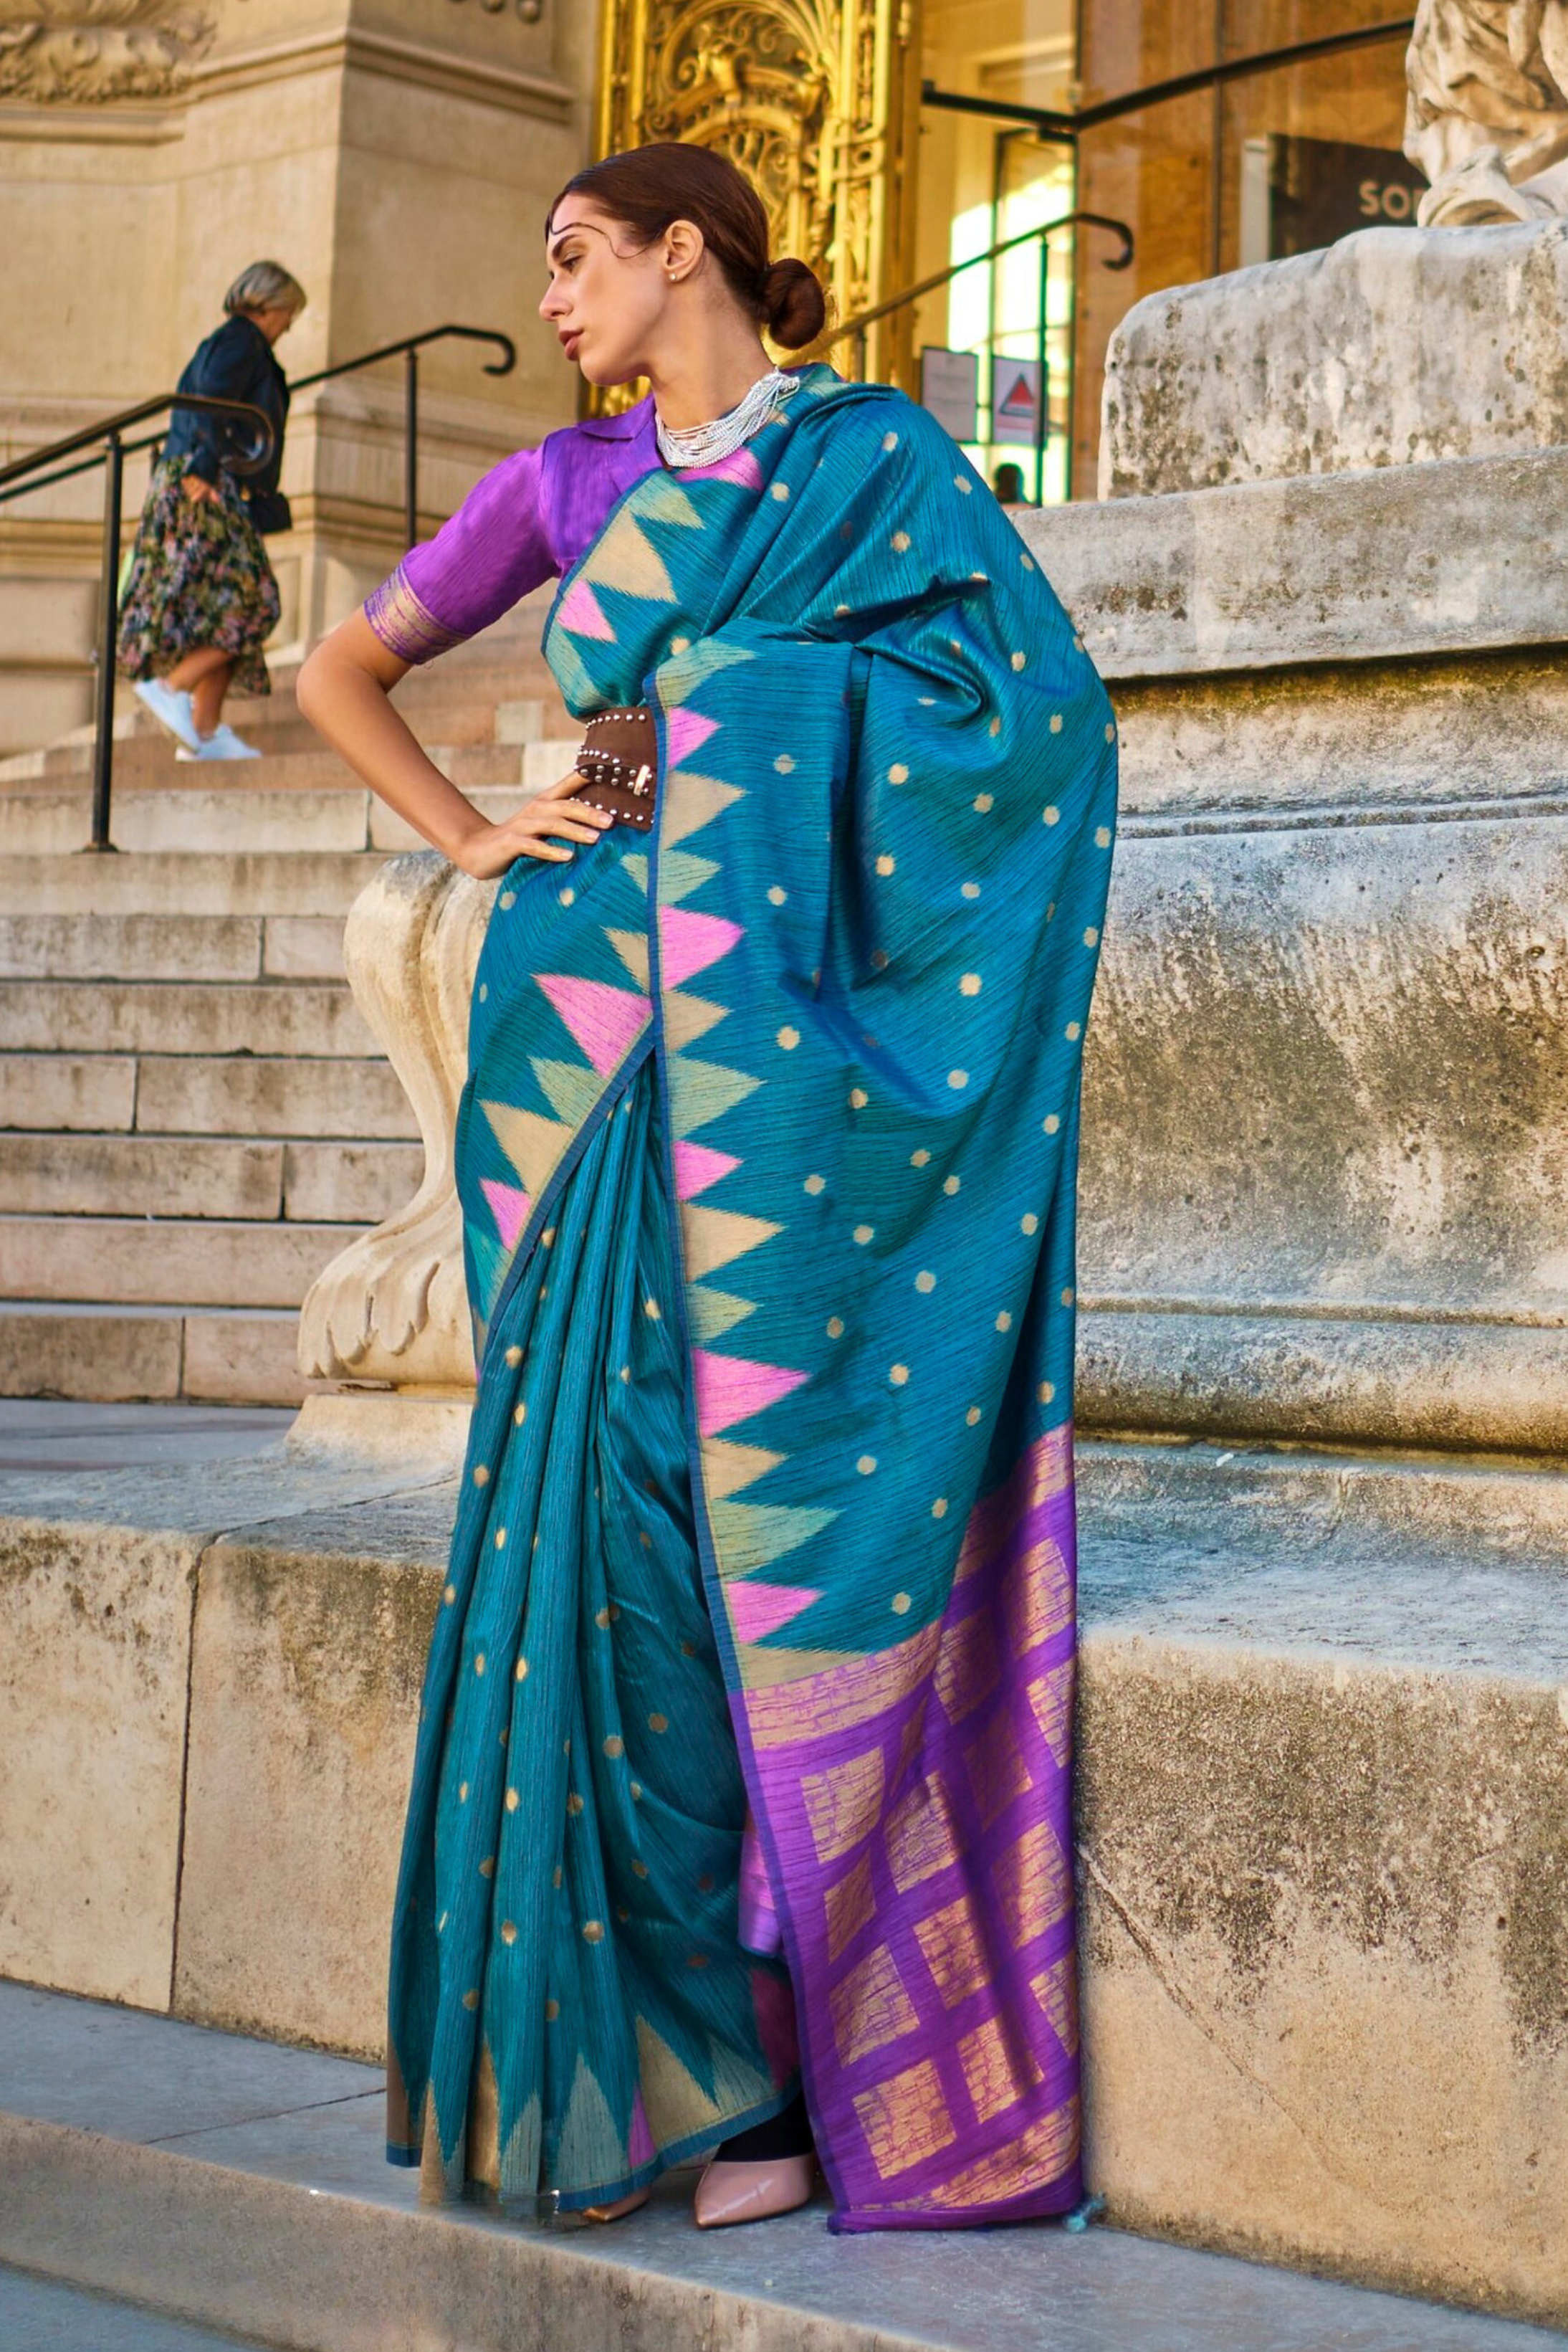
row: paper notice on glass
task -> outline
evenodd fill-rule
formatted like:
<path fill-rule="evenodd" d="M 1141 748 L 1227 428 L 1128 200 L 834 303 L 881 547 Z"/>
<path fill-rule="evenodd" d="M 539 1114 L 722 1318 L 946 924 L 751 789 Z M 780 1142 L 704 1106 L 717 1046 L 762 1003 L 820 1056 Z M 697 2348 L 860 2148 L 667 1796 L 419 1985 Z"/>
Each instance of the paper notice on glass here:
<path fill-rule="evenodd" d="M 1041 372 L 1039 361 L 1009 359 L 998 356 L 993 362 L 993 409 L 991 436 L 992 442 L 1036 446 L 1039 434 Z"/>
<path fill-rule="evenodd" d="M 921 404 L 935 416 L 956 442 L 974 444 L 978 438 L 978 353 L 934 346 L 925 346 L 921 352 Z"/>

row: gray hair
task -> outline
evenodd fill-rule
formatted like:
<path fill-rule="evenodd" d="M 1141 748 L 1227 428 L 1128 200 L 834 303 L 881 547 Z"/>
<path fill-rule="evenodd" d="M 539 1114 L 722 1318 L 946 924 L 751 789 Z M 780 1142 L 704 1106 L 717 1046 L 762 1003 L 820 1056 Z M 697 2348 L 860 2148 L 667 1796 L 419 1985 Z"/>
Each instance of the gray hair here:
<path fill-rule="evenodd" d="M 307 299 L 304 289 L 291 274 L 274 260 L 261 260 L 247 267 L 234 281 L 224 299 L 224 310 L 228 315 L 287 308 L 296 314 L 305 307 Z"/>

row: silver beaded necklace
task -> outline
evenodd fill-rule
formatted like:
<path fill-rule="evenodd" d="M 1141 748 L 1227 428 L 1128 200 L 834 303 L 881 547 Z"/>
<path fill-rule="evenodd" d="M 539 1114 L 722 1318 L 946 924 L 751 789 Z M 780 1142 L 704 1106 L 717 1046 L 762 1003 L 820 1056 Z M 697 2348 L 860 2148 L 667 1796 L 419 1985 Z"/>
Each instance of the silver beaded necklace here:
<path fill-rule="evenodd" d="M 798 389 L 799 377 L 776 368 L 757 381 L 733 410 L 716 420 L 686 428 L 668 428 L 655 412 L 656 438 L 659 454 L 667 466 L 680 469 L 714 465 L 732 455 L 768 422 L 779 405 Z"/>

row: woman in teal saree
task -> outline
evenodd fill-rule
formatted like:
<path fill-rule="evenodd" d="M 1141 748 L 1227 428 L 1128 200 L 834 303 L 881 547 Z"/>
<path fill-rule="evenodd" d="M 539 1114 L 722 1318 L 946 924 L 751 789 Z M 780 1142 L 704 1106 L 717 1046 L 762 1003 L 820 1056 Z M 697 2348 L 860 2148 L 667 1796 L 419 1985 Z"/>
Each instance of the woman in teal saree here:
<path fill-rule="evenodd" d="M 607 2216 L 632 2209 L 663 2170 L 723 2146 L 697 2204 L 708 2222 L 779 2210 L 807 2192 L 805 2109 L 841 2229 L 944 2226 L 1069 2211 L 1081 2199 L 1071 1867 L 1073 1212 L 1081 1055 L 1111 866 L 1115 726 L 1096 675 L 1028 550 L 951 441 L 901 394 L 768 364 L 758 324 L 798 346 L 821 330 L 821 298 L 800 264 L 768 264 L 760 204 L 711 152 L 664 147 L 594 166 L 552 208 L 546 316 L 594 383 L 650 378 L 650 401 L 508 461 L 307 665 L 301 704 L 369 782 L 467 871 L 502 880 L 476 987 L 456 1157 L 480 1379 L 451 1558 L 427 1670 L 392 1945 L 388 2152 L 422 2168 L 426 2192 Z M 652 826 L 611 822 L 571 778 L 493 827 L 427 761 L 386 700 L 386 687 L 559 571 L 545 651 L 577 716 L 646 705 L 657 740 Z"/>

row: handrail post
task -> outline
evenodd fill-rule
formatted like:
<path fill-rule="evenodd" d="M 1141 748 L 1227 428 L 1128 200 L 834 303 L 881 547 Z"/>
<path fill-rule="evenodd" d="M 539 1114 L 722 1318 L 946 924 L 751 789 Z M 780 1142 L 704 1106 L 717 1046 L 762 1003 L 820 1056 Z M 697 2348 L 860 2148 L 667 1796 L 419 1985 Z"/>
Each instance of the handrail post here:
<path fill-rule="evenodd" d="M 1040 232 L 1040 288 L 1038 347 L 1039 387 L 1036 428 L 1036 505 L 1042 509 L 1045 504 L 1045 467 L 1049 431 L 1049 369 L 1048 317 L 1050 256 L 1050 231 L 1048 226 Z"/>
<path fill-rule="evenodd" d="M 418 456 L 417 451 L 418 420 L 418 351 L 413 345 L 405 351 L 405 437 L 404 469 L 405 551 L 412 550 L 417 542 L 418 525 L 417 511 Z"/>
<path fill-rule="evenodd" d="M 98 853 L 113 850 L 110 831 L 113 753 L 113 729 L 119 609 L 120 544 L 124 451 L 120 433 L 112 431 L 107 436 L 104 531 L 91 822 L 89 847 Z"/>

